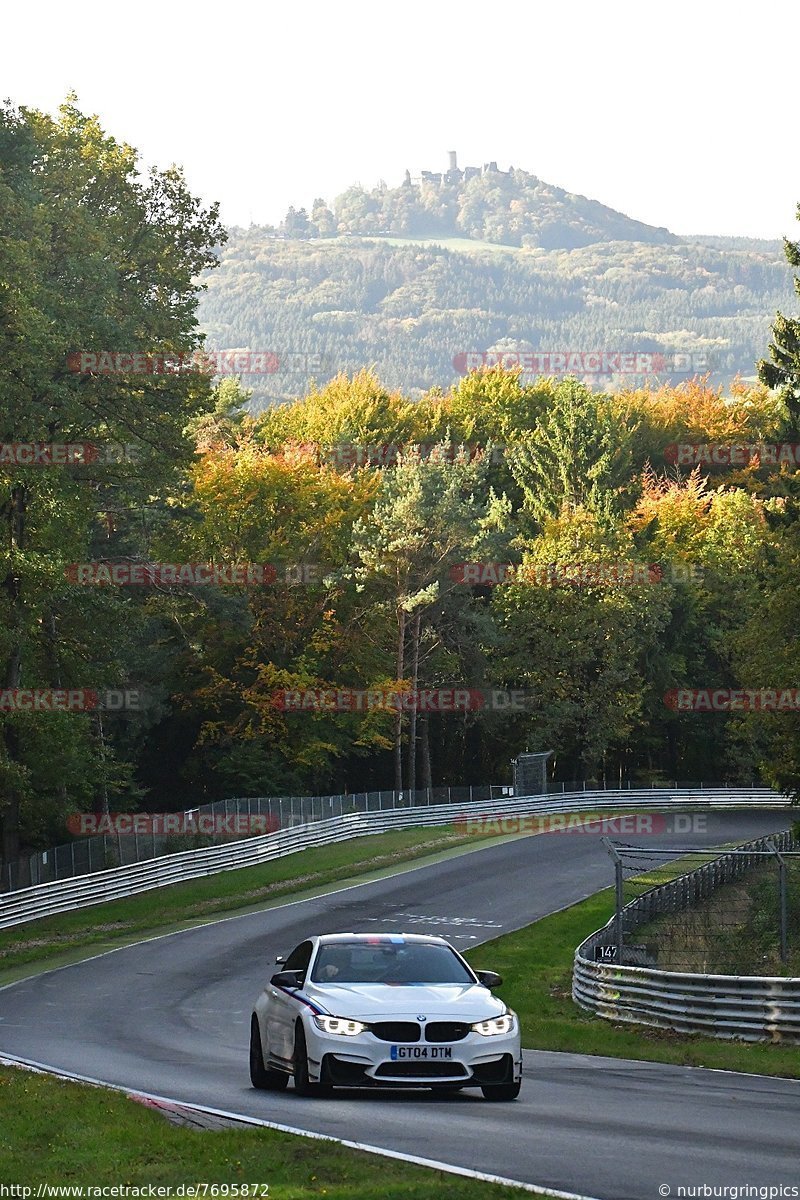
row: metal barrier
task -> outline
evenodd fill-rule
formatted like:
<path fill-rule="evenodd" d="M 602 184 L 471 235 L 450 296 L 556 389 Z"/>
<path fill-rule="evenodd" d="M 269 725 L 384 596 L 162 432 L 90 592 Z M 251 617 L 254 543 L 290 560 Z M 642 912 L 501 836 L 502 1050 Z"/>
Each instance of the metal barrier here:
<path fill-rule="evenodd" d="M 204 818 L 219 819 L 223 824 L 241 817 L 266 819 L 263 828 L 252 833 L 186 833 L 179 838 L 150 831 L 146 833 L 101 832 L 26 855 L 13 862 L 0 863 L 0 893 L 129 865 L 185 850 L 228 844 L 245 836 L 257 836 L 272 830 L 305 824 L 356 811 L 370 812 L 458 802 L 471 805 L 475 801 L 501 798 L 521 793 L 510 785 L 464 785 L 400 791 L 384 790 L 319 796 L 235 797 L 203 804 L 182 813 L 183 818 L 193 818 L 202 828 Z M 568 793 L 607 790 L 607 785 L 595 780 L 551 783 L 539 792 L 532 786 L 521 794 L 562 795 Z M 697 788 L 712 791 L 725 788 L 725 784 L 676 781 L 649 785 L 652 789 L 681 790 Z M 620 782 L 615 791 L 631 789 L 631 784 Z"/>
<path fill-rule="evenodd" d="M 767 855 L 792 854 L 793 834 L 788 831 L 750 842 L 641 895 L 621 909 L 621 927 L 616 916 L 577 947 L 573 968 L 572 998 L 579 1006 L 607 1019 L 671 1029 L 678 1032 L 744 1040 L 800 1044 L 800 978 L 776 976 L 744 976 L 668 971 L 620 963 L 618 950 L 622 942 L 622 931 L 634 929 L 665 913 L 682 911 L 708 896 L 718 887 L 733 881 Z M 617 962 L 595 961 L 595 951 L 601 947 L 616 951 Z"/>
<path fill-rule="evenodd" d="M 154 832 L 104 833 L 76 839 L 23 857 L 12 863 L 0 864 L 0 893 L 146 861 L 182 850 L 205 848 L 295 825 L 301 825 L 352 812 L 405 808 L 420 805 L 494 799 L 513 794 L 513 787 L 506 785 L 465 785 L 401 791 L 384 790 L 320 796 L 236 797 L 203 804 L 180 814 L 183 818 L 192 818 L 202 828 L 204 818 L 218 819 L 221 824 L 247 817 L 266 818 L 262 827 L 256 834 L 188 833 L 175 837 Z"/>
<path fill-rule="evenodd" d="M 416 806 L 383 811 L 350 813 L 219 846 L 187 851 L 74 878 L 42 884 L 0 896 L 0 928 L 6 928 L 51 915 L 101 903 L 220 872 L 263 863 L 302 850 L 393 829 L 441 825 L 476 816 L 506 818 L 534 814 L 636 809 L 646 805 L 654 811 L 680 807 L 724 809 L 747 807 L 787 807 L 791 801 L 767 789 L 695 789 L 681 791 L 659 789 L 580 791 L 559 795 L 475 801 L 466 808 L 463 803 Z M 514 832 L 498 821 L 497 832 Z"/>

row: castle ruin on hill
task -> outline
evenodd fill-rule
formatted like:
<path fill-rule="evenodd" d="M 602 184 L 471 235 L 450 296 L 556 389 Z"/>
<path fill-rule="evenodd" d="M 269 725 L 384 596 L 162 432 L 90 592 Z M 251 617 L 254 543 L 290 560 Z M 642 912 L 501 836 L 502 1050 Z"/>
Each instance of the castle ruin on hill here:
<path fill-rule="evenodd" d="M 482 175 L 491 174 L 510 176 L 514 171 L 513 165 L 508 171 L 499 170 L 496 161 L 484 163 L 482 167 L 467 166 L 462 170 L 457 167 L 457 151 L 448 151 L 449 167 L 447 171 L 437 173 L 426 170 L 421 171 L 420 175 L 412 177 L 408 168 L 405 173 L 404 186 L 419 185 L 423 183 L 431 183 L 440 185 L 465 181 Z"/>

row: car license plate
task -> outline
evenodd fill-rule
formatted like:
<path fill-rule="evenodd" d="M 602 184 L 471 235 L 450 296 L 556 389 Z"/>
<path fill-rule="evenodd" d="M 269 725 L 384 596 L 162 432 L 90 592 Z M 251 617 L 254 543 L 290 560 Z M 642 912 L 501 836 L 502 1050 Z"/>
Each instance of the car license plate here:
<path fill-rule="evenodd" d="M 452 1047 L 409 1045 L 411 1046 L 393 1045 L 391 1049 L 391 1057 L 392 1061 L 403 1060 L 433 1060 L 452 1059 Z"/>

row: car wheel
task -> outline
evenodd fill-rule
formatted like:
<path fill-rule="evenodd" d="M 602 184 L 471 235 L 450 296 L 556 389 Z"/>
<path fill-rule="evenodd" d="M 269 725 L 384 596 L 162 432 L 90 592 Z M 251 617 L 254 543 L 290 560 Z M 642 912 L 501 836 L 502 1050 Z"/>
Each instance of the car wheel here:
<path fill-rule="evenodd" d="M 298 1021 L 295 1028 L 294 1059 L 294 1089 L 301 1096 L 321 1096 L 330 1094 L 331 1085 L 311 1082 L 309 1078 L 306 1041 L 302 1023 Z"/>
<path fill-rule="evenodd" d="M 484 1099 L 488 1101 L 509 1101 L 514 1100 L 518 1097 L 521 1087 L 521 1081 L 508 1084 L 490 1085 L 482 1085 L 481 1089 Z"/>
<path fill-rule="evenodd" d="M 264 1065 L 262 1048 L 257 1017 L 254 1014 L 251 1020 L 250 1051 L 249 1055 L 251 1084 L 254 1088 L 279 1091 L 285 1089 L 288 1083 L 288 1075 L 281 1072 L 267 1070 Z"/>

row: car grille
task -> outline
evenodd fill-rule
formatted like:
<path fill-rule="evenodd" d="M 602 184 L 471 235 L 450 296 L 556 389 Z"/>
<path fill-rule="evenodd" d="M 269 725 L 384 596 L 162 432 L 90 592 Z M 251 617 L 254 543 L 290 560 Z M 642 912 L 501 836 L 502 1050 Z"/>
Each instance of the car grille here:
<path fill-rule="evenodd" d="M 421 1036 L 420 1025 L 416 1023 L 397 1021 L 394 1022 L 380 1022 L 369 1025 L 371 1030 L 375 1037 L 386 1042 L 399 1043 L 419 1042 Z"/>
<path fill-rule="evenodd" d="M 412 1078 L 444 1078 L 465 1077 L 469 1074 L 463 1064 L 453 1062 L 425 1061 L 383 1063 L 375 1071 L 375 1077 Z"/>
<path fill-rule="evenodd" d="M 436 1043 L 453 1042 L 461 1040 L 468 1035 L 470 1028 L 468 1024 L 456 1022 L 428 1022 L 425 1027 L 425 1040 L 430 1043 Z"/>

